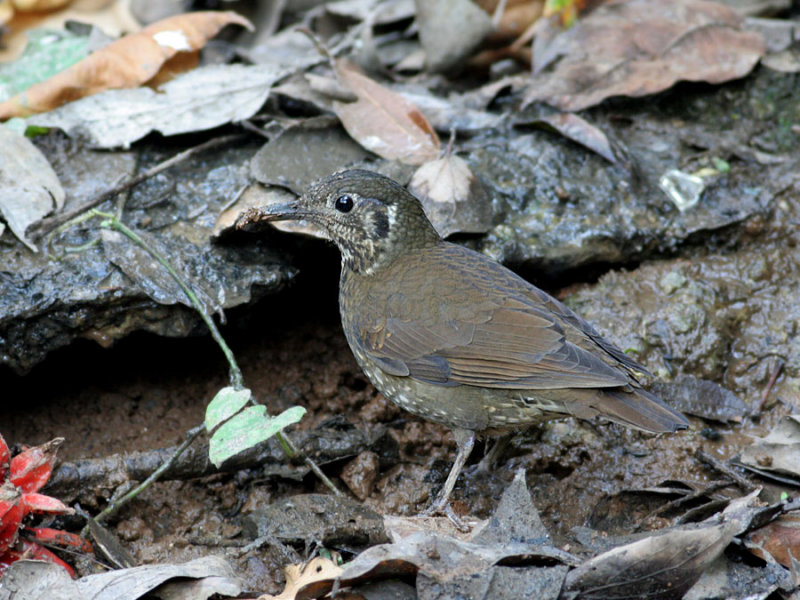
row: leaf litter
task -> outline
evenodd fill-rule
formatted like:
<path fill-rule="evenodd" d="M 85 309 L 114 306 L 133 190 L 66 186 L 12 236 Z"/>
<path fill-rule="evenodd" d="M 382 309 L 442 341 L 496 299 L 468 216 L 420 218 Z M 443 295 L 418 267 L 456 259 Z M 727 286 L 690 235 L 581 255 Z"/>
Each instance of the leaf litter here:
<path fill-rule="evenodd" d="M 628 2 L 611 2 L 604 4 L 581 19 L 571 28 L 554 35 L 546 47 L 538 48 L 536 62 L 524 104 L 542 100 L 564 111 L 580 111 L 613 96 L 644 96 L 664 90 L 681 80 L 720 83 L 748 74 L 765 52 L 764 38 L 757 33 L 745 30 L 740 16 L 732 9 L 721 4 L 699 0 L 632 0 Z"/>
<path fill-rule="evenodd" d="M 16 117 L 23 117 L 52 110 L 66 103 L 110 89 L 131 88 L 144 84 L 155 76 L 163 64 L 178 53 L 199 49 L 224 26 L 234 23 L 251 28 L 250 22 L 235 13 L 207 11 L 179 15 L 162 20 L 147 27 L 138 32 L 125 36 L 42 82 L 34 85 L 0 104 L 0 120 Z"/>

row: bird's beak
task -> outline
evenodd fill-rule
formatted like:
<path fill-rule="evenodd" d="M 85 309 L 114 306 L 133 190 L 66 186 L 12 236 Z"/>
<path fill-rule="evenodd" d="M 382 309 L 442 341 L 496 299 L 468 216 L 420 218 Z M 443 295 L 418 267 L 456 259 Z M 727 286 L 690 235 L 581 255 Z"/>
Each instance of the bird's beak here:
<path fill-rule="evenodd" d="M 260 229 L 262 224 L 275 221 L 288 220 L 297 220 L 302 219 L 308 215 L 298 200 L 293 200 L 288 202 L 283 202 L 257 207 L 250 208 L 241 214 L 237 219 L 235 223 L 236 229 L 251 231 Z"/>

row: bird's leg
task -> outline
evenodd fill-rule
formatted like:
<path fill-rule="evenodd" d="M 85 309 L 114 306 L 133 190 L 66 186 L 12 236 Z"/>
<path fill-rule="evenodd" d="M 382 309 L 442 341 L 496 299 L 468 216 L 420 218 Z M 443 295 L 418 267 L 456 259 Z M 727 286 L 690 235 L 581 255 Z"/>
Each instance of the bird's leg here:
<path fill-rule="evenodd" d="M 497 464 L 502 454 L 508 447 L 516 433 L 508 433 L 510 434 L 505 434 L 495 440 L 490 450 L 486 453 L 476 467 L 476 472 L 490 472 Z"/>
<path fill-rule="evenodd" d="M 430 515 L 437 514 L 445 514 L 452 519 L 454 515 L 449 508 L 449 496 L 454 488 L 459 475 L 474 446 L 475 438 L 475 432 L 466 429 L 454 428 L 453 431 L 458 450 L 456 457 L 443 487 L 433 504 L 422 514 Z"/>

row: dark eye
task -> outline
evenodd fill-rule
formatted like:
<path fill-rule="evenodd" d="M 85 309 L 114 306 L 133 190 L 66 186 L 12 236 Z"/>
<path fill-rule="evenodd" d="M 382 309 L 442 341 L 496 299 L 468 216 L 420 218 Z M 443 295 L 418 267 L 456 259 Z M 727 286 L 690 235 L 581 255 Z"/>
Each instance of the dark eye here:
<path fill-rule="evenodd" d="M 337 210 L 343 213 L 349 212 L 354 206 L 354 202 L 351 196 L 345 194 L 337 198 L 334 205 Z"/>

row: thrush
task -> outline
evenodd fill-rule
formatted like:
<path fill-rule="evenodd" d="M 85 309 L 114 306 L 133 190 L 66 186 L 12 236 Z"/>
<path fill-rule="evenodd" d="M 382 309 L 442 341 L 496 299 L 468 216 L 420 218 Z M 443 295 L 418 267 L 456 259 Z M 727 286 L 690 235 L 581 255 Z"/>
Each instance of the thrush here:
<path fill-rule="evenodd" d="M 240 218 L 237 227 L 246 228 L 261 221 L 305 220 L 323 229 L 342 252 L 339 303 L 344 333 L 359 366 L 380 392 L 403 409 L 452 429 L 458 447 L 456 458 L 432 511 L 449 511 L 449 496 L 473 447 L 476 435 L 494 436 L 521 430 L 544 420 L 571 415 L 583 419 L 598 416 L 648 432 L 671 432 L 688 427 L 685 417 L 642 388 L 638 380 L 648 370 L 604 338 L 592 326 L 559 301 L 486 256 L 442 239 L 428 220 L 419 201 L 401 185 L 377 173 L 349 169 L 316 182 L 298 200 L 250 210 Z"/>

